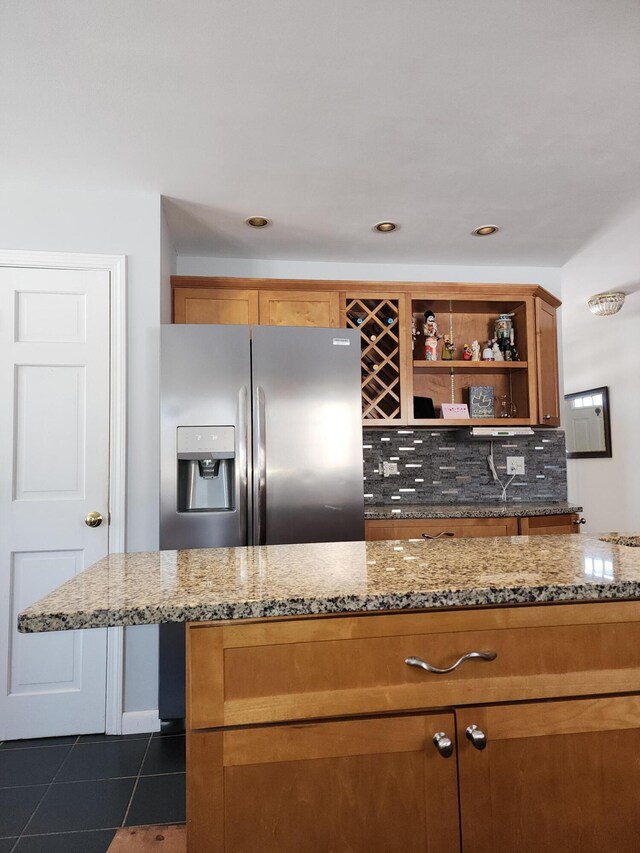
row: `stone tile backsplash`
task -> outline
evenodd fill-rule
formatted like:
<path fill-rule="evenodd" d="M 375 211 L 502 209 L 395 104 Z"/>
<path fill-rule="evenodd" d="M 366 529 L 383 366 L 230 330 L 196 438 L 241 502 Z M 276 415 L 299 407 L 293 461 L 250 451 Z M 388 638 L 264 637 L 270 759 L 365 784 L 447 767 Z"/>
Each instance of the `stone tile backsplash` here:
<path fill-rule="evenodd" d="M 394 429 L 363 429 L 364 486 L 365 505 L 490 502 L 500 499 L 502 489 L 492 477 L 487 460 L 490 450 L 490 441 L 458 439 L 453 431 L 418 428 Z M 566 501 L 567 495 L 565 436 L 563 430 L 537 430 L 533 436 L 495 439 L 493 443 L 494 461 L 499 478 L 505 483 L 509 478 L 506 473 L 506 456 L 525 456 L 525 475 L 516 475 L 507 490 L 507 501 Z M 382 462 L 397 462 L 398 474 L 382 477 Z"/>

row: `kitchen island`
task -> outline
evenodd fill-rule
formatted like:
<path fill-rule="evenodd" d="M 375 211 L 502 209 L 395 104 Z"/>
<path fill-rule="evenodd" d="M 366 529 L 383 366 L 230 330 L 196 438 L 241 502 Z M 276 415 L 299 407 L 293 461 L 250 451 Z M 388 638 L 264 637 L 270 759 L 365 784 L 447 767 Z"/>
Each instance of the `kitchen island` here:
<path fill-rule="evenodd" d="M 19 615 L 20 630 L 41 631 L 178 621 L 188 622 L 188 826 L 190 851 L 325 853 L 329 851 L 571 851 L 634 850 L 640 830 L 635 792 L 640 782 L 640 601 L 640 552 L 636 548 L 570 535 L 431 541 L 356 542 L 112 555 Z"/>

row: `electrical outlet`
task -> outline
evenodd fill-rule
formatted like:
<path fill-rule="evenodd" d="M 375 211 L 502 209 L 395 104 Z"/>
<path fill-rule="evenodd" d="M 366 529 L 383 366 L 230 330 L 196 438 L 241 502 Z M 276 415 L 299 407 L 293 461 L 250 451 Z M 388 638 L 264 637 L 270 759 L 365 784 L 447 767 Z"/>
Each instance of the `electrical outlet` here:
<path fill-rule="evenodd" d="M 379 473 L 382 473 L 383 477 L 387 477 L 398 474 L 398 466 L 396 462 L 381 462 L 379 469 Z"/>
<path fill-rule="evenodd" d="M 507 475 L 525 475 L 525 458 L 521 456 L 508 456 L 506 461 L 507 463 Z"/>

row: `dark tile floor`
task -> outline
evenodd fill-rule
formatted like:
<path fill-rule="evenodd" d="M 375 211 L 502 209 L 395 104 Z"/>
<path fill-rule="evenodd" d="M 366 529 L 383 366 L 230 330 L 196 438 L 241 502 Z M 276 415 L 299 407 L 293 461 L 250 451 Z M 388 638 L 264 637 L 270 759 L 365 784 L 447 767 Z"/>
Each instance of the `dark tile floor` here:
<path fill-rule="evenodd" d="M 128 826 L 183 823 L 185 819 L 185 734 L 159 733 L 122 736 L 91 735 L 6 742 L 0 744 L 0 853 L 106 853 L 118 827 Z"/>

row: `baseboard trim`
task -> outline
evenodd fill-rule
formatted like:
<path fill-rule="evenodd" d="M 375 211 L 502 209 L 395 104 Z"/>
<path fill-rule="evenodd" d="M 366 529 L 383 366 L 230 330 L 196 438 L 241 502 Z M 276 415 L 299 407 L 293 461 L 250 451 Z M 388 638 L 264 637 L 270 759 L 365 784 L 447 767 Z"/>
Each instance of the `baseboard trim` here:
<path fill-rule="evenodd" d="M 146 711 L 124 712 L 122 715 L 122 735 L 154 732 L 159 732 L 161 727 L 159 715 L 157 710 L 144 710 Z"/>

